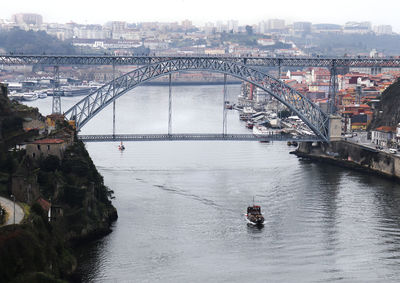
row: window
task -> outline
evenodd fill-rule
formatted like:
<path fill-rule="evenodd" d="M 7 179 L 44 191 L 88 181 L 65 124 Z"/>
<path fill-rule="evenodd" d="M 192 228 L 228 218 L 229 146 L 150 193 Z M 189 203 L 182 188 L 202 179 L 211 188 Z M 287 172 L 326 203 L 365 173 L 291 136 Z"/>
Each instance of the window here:
<path fill-rule="evenodd" d="M 50 145 L 47 145 L 48 150 L 50 150 Z"/>
<path fill-rule="evenodd" d="M 37 148 L 40 152 L 41 149 L 39 144 L 38 143 Z"/>

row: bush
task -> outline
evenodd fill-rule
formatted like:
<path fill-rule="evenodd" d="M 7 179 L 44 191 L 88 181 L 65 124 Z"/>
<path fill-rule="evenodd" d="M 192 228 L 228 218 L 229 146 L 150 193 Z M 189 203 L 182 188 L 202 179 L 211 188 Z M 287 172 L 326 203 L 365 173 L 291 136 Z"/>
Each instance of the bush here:
<path fill-rule="evenodd" d="M 2 125 L 2 135 L 4 136 L 9 133 L 19 130 L 22 130 L 22 126 L 23 120 L 21 117 L 13 116 L 9 117 L 7 117 L 3 120 Z"/>
<path fill-rule="evenodd" d="M 53 172 L 59 169 L 60 165 L 60 160 L 57 156 L 51 155 L 50 155 L 44 159 L 41 160 L 40 164 L 40 168 L 45 171 L 48 172 Z"/>
<path fill-rule="evenodd" d="M 63 187 L 63 192 L 62 199 L 64 202 L 72 207 L 81 207 L 84 199 L 85 198 L 86 190 L 81 188 L 76 187 L 71 185 L 67 185 Z"/>

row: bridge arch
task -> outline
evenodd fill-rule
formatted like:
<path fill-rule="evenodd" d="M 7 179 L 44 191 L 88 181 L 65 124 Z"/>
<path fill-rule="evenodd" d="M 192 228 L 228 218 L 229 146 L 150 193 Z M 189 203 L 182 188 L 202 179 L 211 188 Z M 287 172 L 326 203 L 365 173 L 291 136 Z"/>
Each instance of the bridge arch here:
<path fill-rule="evenodd" d="M 223 60 L 214 58 L 186 58 L 176 58 L 144 66 L 123 75 L 115 79 L 84 98 L 65 112 L 65 116 L 69 119 L 75 121 L 77 130 L 79 130 L 92 118 L 108 105 L 132 89 L 146 82 L 168 74 L 183 71 L 206 71 L 226 74 L 251 83 L 270 94 L 298 115 L 300 119 L 304 121 L 316 135 L 324 141 L 329 141 L 329 130 L 328 132 L 329 117 L 316 105 L 304 96 L 289 86 L 265 73 L 254 68 L 227 60 Z"/>

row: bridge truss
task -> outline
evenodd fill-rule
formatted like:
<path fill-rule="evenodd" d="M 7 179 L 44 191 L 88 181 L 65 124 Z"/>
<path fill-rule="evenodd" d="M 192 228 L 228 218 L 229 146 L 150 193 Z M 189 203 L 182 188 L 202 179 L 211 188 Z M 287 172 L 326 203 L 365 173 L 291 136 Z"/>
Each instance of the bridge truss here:
<path fill-rule="evenodd" d="M 321 141 L 329 141 L 329 117 L 317 106 L 297 91 L 278 80 L 254 68 L 228 60 L 223 60 L 206 57 L 197 58 L 187 57 L 182 57 L 159 62 L 141 67 L 117 78 L 84 98 L 68 110 L 65 114 L 70 120 L 74 120 L 78 131 L 92 118 L 108 105 L 132 89 L 146 82 L 171 73 L 183 71 L 208 71 L 226 74 L 248 82 L 265 91 L 285 105 L 300 117 Z"/>
<path fill-rule="evenodd" d="M 400 58 L 372 58 L 338 57 L 271 57 L 249 56 L 231 56 L 227 55 L 217 56 L 211 55 L 179 56 L 175 55 L 167 56 L 122 56 L 100 55 L 29 55 L 17 54 L 13 55 L 9 54 L 5 55 L 0 55 L 0 65 L 40 65 L 44 66 L 87 65 L 148 65 L 173 60 L 187 59 L 190 60 L 201 59 L 220 60 L 229 61 L 245 65 L 257 66 L 274 67 L 286 66 L 287 67 L 322 67 L 331 68 L 332 66 L 341 67 L 363 67 L 386 68 L 400 68 Z"/>

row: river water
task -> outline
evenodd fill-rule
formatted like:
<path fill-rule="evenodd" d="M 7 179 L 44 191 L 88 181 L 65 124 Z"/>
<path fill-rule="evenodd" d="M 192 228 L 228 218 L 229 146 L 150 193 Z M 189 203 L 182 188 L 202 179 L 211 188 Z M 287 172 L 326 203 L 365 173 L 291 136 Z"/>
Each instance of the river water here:
<path fill-rule="evenodd" d="M 325 282 L 330 281 L 353 282 L 399 282 L 400 275 L 400 187 L 397 183 L 368 174 L 300 159 L 288 153 L 294 149 L 281 142 L 268 143 L 250 142 L 127 142 L 124 153 L 117 150 L 118 143 L 88 143 L 87 149 L 108 186 L 115 192 L 114 205 L 118 208 L 119 217 L 111 234 L 79 250 L 80 269 L 84 282 Z M 222 86 L 174 86 L 173 91 L 173 132 L 222 132 Z M 166 133 L 168 126 L 168 87 L 147 86 L 135 89 L 117 101 L 117 133 Z M 82 134 L 112 133 L 112 107 L 109 106 L 83 128 Z M 243 214 L 254 196 L 257 204 L 261 205 L 267 223 L 260 229 L 247 225 Z M 228 133 L 247 133 L 248 129 L 239 120 L 237 111 L 228 111 Z M 45 115 L 50 112 L 52 98 L 26 103 L 39 108 Z M 234 102 L 241 88 L 237 84 L 229 87 L 229 99 Z M 62 98 L 64 110 L 81 98 Z"/>

